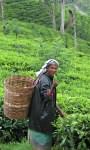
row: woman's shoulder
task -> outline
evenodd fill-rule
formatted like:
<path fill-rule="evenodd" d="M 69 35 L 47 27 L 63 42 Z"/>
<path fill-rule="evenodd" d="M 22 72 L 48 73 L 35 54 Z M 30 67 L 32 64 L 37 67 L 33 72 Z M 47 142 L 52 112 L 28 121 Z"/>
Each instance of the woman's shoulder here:
<path fill-rule="evenodd" d="M 49 82 L 48 76 L 45 74 L 43 74 L 39 79 L 40 82 Z"/>

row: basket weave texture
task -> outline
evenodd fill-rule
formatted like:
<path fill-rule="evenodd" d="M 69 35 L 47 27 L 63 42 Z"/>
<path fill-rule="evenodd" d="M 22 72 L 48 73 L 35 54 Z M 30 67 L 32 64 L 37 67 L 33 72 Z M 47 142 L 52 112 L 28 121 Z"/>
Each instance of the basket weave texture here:
<path fill-rule="evenodd" d="M 33 79 L 29 77 L 28 77 L 15 76 L 11 77 L 5 80 L 4 85 L 5 92 L 4 99 L 4 112 L 5 116 L 11 119 L 23 119 L 27 118 L 28 112 L 30 107 L 32 95 L 34 87 L 34 81 Z"/>

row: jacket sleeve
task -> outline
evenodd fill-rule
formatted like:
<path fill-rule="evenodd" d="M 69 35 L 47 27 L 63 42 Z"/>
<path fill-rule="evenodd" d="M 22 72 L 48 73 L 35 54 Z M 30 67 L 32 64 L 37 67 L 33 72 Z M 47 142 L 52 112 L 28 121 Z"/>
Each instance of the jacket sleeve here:
<path fill-rule="evenodd" d="M 49 84 L 49 81 L 46 79 L 42 78 L 40 81 L 40 94 L 42 98 L 42 99 L 47 100 L 45 101 L 52 99 L 50 98 L 52 97 L 47 95 L 47 90 L 51 88 Z"/>

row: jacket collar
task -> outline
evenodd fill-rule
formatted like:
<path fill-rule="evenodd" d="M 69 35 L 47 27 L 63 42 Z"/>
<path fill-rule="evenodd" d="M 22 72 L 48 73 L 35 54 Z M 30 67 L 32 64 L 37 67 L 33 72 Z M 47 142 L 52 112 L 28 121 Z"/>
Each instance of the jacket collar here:
<path fill-rule="evenodd" d="M 49 75 L 50 74 L 46 73 L 44 74 L 49 78 L 51 79 L 49 80 L 53 80 L 54 77 Z"/>

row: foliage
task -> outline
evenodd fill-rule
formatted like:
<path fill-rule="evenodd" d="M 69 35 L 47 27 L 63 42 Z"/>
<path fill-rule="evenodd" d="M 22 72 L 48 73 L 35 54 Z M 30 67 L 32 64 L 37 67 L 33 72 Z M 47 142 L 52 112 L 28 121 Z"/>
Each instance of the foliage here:
<path fill-rule="evenodd" d="M 20 121 L 16 120 L 11 120 L 5 117 L 4 115 L 2 101 L 0 103 L 0 143 L 4 143 L 7 142 L 5 143 L 17 141 L 19 142 L 21 141 L 23 137 L 27 137 L 27 131 L 28 125 L 28 121 L 24 120 L 18 120 Z"/>
<path fill-rule="evenodd" d="M 38 0 L 24 0 L 20 1 L 14 0 L 7 0 L 5 3 L 5 18 L 8 19 L 8 18 L 11 19 L 15 18 L 21 20 L 19 21 L 24 21 L 36 23 L 42 25 L 46 25 L 48 27 L 52 27 L 52 16 L 50 12 L 51 8 L 50 6 L 48 9 L 48 6 Z M 88 0 L 84 2 L 84 0 L 80 1 L 82 0 L 77 1 L 75 0 L 76 5 L 86 12 L 86 15 L 81 14 L 77 11 L 76 17 L 77 31 L 77 35 L 78 37 L 89 41 L 90 34 L 90 30 L 89 26 L 90 22 L 89 11 L 89 7 L 90 3 L 89 0 Z M 73 10 L 72 5 L 73 0 L 66 0 L 67 4 L 66 6 L 66 10 L 65 23 L 67 23 L 69 19 L 69 10 Z M 55 11 L 56 11 L 56 17 L 57 29 L 60 30 L 60 16 L 61 18 L 60 11 L 60 7 L 58 3 L 57 3 Z M 69 27 L 71 28 L 66 32 L 68 32 L 73 35 L 73 27 Z M 70 1 L 72 3 L 69 5 Z"/>
<path fill-rule="evenodd" d="M 27 149 L 32 150 L 31 146 L 26 140 L 22 140 L 22 142 L 20 143 L 16 142 L 18 143 L 14 142 L 9 144 L 0 144 L 0 149 L 3 150 L 13 150 L 11 149 L 15 150 L 17 149 L 18 150 L 23 150 L 21 149 L 26 150 Z"/>
<path fill-rule="evenodd" d="M 60 143 L 57 145 L 59 146 L 55 148 L 58 150 L 61 149 L 61 150 L 65 149 L 66 150 L 85 150 L 85 149 L 89 150 L 90 142 L 90 114 L 84 115 L 83 116 L 80 112 L 80 114 L 74 114 L 66 116 L 64 119 L 60 118 L 58 120 L 56 124 L 57 129 L 56 131 L 57 137 L 57 141 L 55 142 Z"/>

